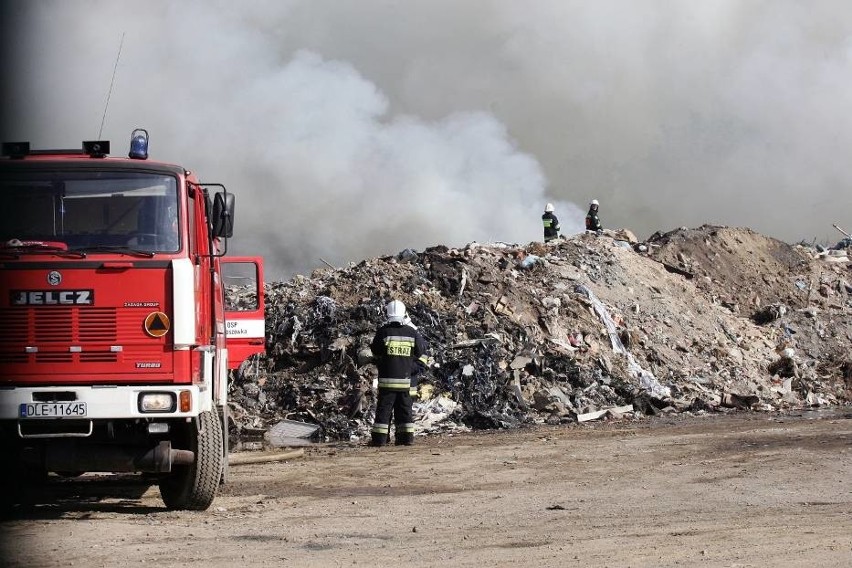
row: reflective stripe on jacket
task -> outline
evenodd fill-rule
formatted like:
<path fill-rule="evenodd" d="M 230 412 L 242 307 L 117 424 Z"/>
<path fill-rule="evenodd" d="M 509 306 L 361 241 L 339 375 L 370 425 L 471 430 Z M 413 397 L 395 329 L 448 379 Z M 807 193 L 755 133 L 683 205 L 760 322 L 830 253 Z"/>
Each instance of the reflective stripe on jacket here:
<path fill-rule="evenodd" d="M 542 215 L 542 219 L 544 231 L 544 237 L 545 241 L 558 237 L 558 233 L 560 229 L 559 223 L 557 217 L 551 212 L 546 212 Z"/>
<path fill-rule="evenodd" d="M 379 388 L 408 391 L 412 384 L 411 376 L 417 369 L 417 365 L 421 363 L 428 365 L 427 345 L 419 331 L 410 326 L 395 322 L 389 322 L 379 328 L 371 344 L 371 349 L 377 361 L 378 373 L 378 384 Z"/>

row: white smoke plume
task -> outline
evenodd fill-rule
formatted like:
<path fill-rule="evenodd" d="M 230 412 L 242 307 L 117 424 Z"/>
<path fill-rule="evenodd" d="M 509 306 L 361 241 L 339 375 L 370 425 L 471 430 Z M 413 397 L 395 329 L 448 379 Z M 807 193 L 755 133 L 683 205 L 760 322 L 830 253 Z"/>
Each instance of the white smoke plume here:
<path fill-rule="evenodd" d="M 200 2 L 65 1 L 16 3 L 4 13 L 4 69 L 14 80 L 4 95 L 4 139 L 27 139 L 37 147 L 75 147 L 98 134 L 121 35 L 125 36 L 103 134 L 120 154 L 131 129 L 141 125 L 152 133 L 152 158 L 174 161 L 197 170 L 204 180 L 225 183 L 238 197 L 236 253 L 264 253 L 275 277 L 312 269 L 322 258 L 336 264 L 438 244 L 461 245 L 471 240 L 525 242 L 541 238 L 540 214 L 546 201 L 553 201 L 566 232 L 579 232 L 586 202 L 598 197 L 605 227 L 625 226 L 640 234 L 705 223 L 745 226 L 788 241 L 839 238 L 830 223 L 852 226 L 852 172 L 846 166 L 846 150 L 851 147 L 852 5 L 838 0 L 757 2 L 648 0 L 626 1 L 413 0 Z"/>

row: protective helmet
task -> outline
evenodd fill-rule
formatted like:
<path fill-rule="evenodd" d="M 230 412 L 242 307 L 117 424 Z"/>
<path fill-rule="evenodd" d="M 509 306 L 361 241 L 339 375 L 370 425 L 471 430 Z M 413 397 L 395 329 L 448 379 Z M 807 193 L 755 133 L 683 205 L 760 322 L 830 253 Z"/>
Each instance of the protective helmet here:
<path fill-rule="evenodd" d="M 386 305 L 386 314 L 389 320 L 403 324 L 406 317 L 406 308 L 402 301 L 397 300 L 393 300 Z"/>
<path fill-rule="evenodd" d="M 554 211 L 554 207 L 552 203 L 547 203 L 545 207 L 545 212 L 552 212 Z"/>
<path fill-rule="evenodd" d="M 597 199 L 593 199 L 590 203 L 590 205 L 597 206 L 599 206 L 599 203 Z"/>

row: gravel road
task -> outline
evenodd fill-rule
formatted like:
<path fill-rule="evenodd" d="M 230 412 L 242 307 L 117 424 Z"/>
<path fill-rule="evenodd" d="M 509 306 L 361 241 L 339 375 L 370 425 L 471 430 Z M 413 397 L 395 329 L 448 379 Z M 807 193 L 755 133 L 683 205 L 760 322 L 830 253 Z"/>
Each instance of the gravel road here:
<path fill-rule="evenodd" d="M 136 477 L 85 476 L 71 480 L 56 478 L 2 523 L 4 566 L 277 566 L 674 566 L 852 566 L 852 412 L 836 411 L 786 415 L 749 413 L 735 416 L 677 417 L 608 424 L 549 427 L 425 438 L 412 448 L 320 447 L 288 462 L 233 466 L 231 480 L 207 512 L 169 512 L 162 507 L 157 488 Z"/>

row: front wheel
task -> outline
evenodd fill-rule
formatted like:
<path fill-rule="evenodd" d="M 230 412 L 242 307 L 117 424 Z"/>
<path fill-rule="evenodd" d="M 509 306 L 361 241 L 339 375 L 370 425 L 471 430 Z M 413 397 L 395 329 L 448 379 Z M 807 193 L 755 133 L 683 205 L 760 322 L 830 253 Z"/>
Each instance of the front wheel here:
<path fill-rule="evenodd" d="M 161 480 L 159 484 L 161 495 L 165 504 L 169 509 L 192 510 L 206 510 L 212 503 L 218 490 L 223 468 L 223 433 L 219 417 L 210 412 L 202 412 L 197 419 L 188 423 L 183 439 L 176 441 L 178 449 L 191 449 L 195 454 L 195 461 L 192 465 L 173 466 L 173 471 Z"/>

